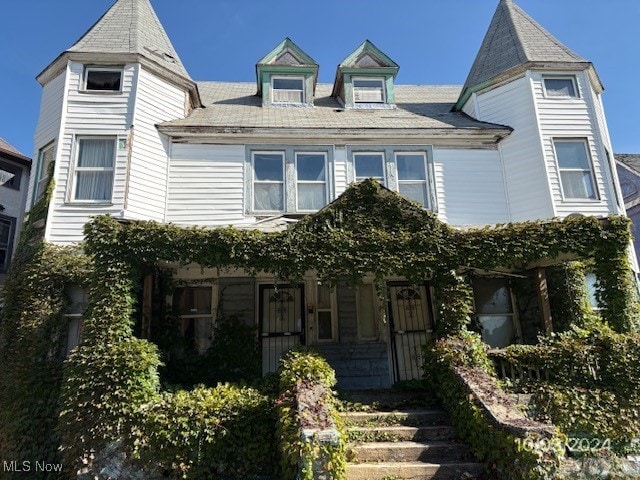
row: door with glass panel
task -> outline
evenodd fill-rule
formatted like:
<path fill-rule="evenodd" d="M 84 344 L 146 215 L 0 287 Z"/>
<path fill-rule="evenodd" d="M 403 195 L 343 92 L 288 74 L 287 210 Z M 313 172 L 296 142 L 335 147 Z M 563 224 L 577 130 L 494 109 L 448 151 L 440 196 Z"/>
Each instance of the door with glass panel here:
<path fill-rule="evenodd" d="M 393 354 L 395 379 L 397 381 L 409 380 L 422 378 L 423 372 L 423 356 L 422 349 L 433 334 L 433 323 L 431 313 L 431 305 L 427 285 L 412 286 L 405 282 L 390 282 L 388 286 L 390 320 L 391 332 L 391 345 Z"/>
<path fill-rule="evenodd" d="M 304 344 L 305 313 L 304 308 L 304 289 L 302 284 L 296 286 L 288 285 L 259 285 L 259 324 L 261 339 L 263 374 L 276 371 L 282 354 L 291 348 L 299 344 Z"/>

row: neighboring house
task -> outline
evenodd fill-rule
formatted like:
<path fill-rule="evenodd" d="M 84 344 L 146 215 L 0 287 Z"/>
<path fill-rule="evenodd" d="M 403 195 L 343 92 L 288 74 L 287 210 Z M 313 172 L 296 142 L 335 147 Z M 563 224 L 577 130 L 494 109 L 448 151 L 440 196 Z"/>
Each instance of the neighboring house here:
<path fill-rule="evenodd" d="M 408 86 L 395 83 L 399 65 L 367 40 L 345 56 L 337 69 L 334 84 L 317 83 L 318 64 L 288 37 L 257 62 L 257 83 L 195 82 L 188 75 L 148 0 L 119 0 L 74 45 L 59 56 L 37 78 L 43 87 L 41 112 L 35 135 L 37 163 L 30 185 L 30 206 L 43 195 L 51 162 L 55 181 L 45 229 L 45 240 L 66 246 L 83 240 L 83 226 L 93 215 L 108 214 L 124 220 L 144 220 L 212 228 L 229 225 L 268 230 L 281 229 L 333 201 L 353 183 L 371 177 L 435 213 L 454 228 L 568 216 L 624 214 L 601 98 L 603 87 L 593 65 L 564 46 L 510 0 L 501 0 L 465 84 L 460 87 L 430 85 Z M 281 350 L 300 342 L 317 345 L 328 357 L 345 387 L 373 387 L 419 376 L 420 347 L 433 327 L 429 285 L 411 286 L 397 278 L 390 284 L 389 306 L 379 304 L 372 282 L 353 290 L 341 285 L 333 290 L 319 284 L 310 272 L 301 286 L 275 288 L 272 277 L 254 277 L 240 271 L 222 274 L 196 267 L 178 269 L 172 303 L 182 318 L 182 331 L 200 352 L 207 348 L 220 303 L 225 313 L 261 329 L 264 372 L 274 369 Z M 486 341 L 499 347 L 522 338 L 522 330 L 538 328 L 519 319 L 505 278 L 494 277 L 476 281 L 476 308 Z M 416 335 L 398 327 L 407 311 L 420 318 Z M 395 330 L 380 319 L 385 309 L 395 316 Z M 397 342 L 396 334 L 406 334 L 407 343 Z"/>
<path fill-rule="evenodd" d="M 634 238 L 634 245 L 636 257 L 640 256 L 640 154 L 615 154 L 617 172 L 620 182 L 620 186 L 627 214 L 632 221 L 632 230 Z"/>
<path fill-rule="evenodd" d="M 31 159 L 22 154 L 6 141 L 0 137 L 0 284 L 3 284 L 15 249 L 25 210 L 31 165 Z"/>

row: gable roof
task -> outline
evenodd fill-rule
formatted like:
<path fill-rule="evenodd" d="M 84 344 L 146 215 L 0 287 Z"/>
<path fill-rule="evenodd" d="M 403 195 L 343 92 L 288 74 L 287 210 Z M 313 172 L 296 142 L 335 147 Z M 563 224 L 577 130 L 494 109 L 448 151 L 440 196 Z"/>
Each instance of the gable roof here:
<path fill-rule="evenodd" d="M 489 27 L 465 83 L 457 108 L 460 108 L 472 90 L 486 87 L 503 74 L 516 70 L 520 67 L 540 65 L 547 68 L 560 67 L 583 70 L 592 67 L 591 63 L 581 57 L 563 44 L 511 0 L 500 0 Z M 602 87 L 596 75 L 597 84 Z"/>
<path fill-rule="evenodd" d="M 389 57 L 371 42 L 368 38 L 361 44 L 337 66 L 332 96 L 338 97 L 344 82 L 343 73 L 357 73 L 360 69 L 364 71 L 374 71 L 391 75 L 395 78 L 398 72 L 399 68 L 398 64 Z"/>
<path fill-rule="evenodd" d="M 273 74 L 278 72 L 303 74 L 307 73 L 313 75 L 313 84 L 315 89 L 319 67 L 316 61 L 295 44 L 290 38 L 287 37 L 262 58 L 256 63 L 256 72 L 258 87 L 258 95 L 262 94 L 263 73 L 269 72 Z"/>
<path fill-rule="evenodd" d="M 262 108 L 261 98 L 255 94 L 254 83 L 199 82 L 198 86 L 205 108 L 195 109 L 188 117 L 163 123 L 158 127 L 162 132 L 173 136 L 192 135 L 231 135 L 239 138 L 244 134 L 260 135 L 299 136 L 307 136 L 312 129 L 316 135 L 331 135 L 348 134 L 360 137 L 367 136 L 379 139 L 386 135 L 405 136 L 421 135 L 423 140 L 425 136 L 452 135 L 448 138 L 453 141 L 455 135 L 470 136 L 479 140 L 495 142 L 511 133 L 511 128 L 476 120 L 461 112 L 451 111 L 460 92 L 460 86 L 422 86 L 404 85 L 396 86 L 396 107 L 393 111 L 346 109 L 331 94 L 333 85 L 318 83 L 314 108 Z"/>
<path fill-rule="evenodd" d="M 616 161 L 621 164 L 627 167 L 631 170 L 637 175 L 640 175 L 640 154 L 615 154 L 614 156 Z"/>
<path fill-rule="evenodd" d="M 185 78 L 190 78 L 149 1 L 150 0 L 117 0 L 109 9 L 68 51 L 73 52 L 96 53 L 128 53 L 137 54 L 147 57 L 173 72 Z"/>
<path fill-rule="evenodd" d="M 9 156 L 11 160 L 26 166 L 30 166 L 32 162 L 30 158 L 26 156 L 21 153 L 14 147 L 5 140 L 0 137 L 0 156 Z"/>

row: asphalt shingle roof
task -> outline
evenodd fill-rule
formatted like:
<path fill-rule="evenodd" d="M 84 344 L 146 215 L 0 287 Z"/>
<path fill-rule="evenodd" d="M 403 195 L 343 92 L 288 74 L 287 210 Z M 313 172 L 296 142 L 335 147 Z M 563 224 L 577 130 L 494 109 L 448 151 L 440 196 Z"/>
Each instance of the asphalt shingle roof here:
<path fill-rule="evenodd" d="M 6 153 L 11 155 L 22 159 L 26 161 L 31 162 L 30 158 L 24 155 L 15 148 L 4 139 L 0 137 L 0 153 Z"/>
<path fill-rule="evenodd" d="M 633 170 L 640 175 L 640 154 L 615 154 L 614 156 L 617 161 L 624 164 Z"/>
<path fill-rule="evenodd" d="M 504 126 L 477 121 L 463 113 L 451 111 L 461 91 L 461 86 L 423 86 L 395 85 L 396 109 L 345 109 L 331 94 L 333 84 L 317 84 L 314 107 L 262 107 L 262 100 L 256 93 L 256 83 L 198 82 L 198 87 L 205 108 L 196 109 L 187 117 L 162 124 L 162 126 L 181 127 L 194 127 L 319 128 L 348 128 L 405 129 L 409 128 L 424 129 L 476 129 L 483 130 L 500 129 L 504 130 Z"/>
<path fill-rule="evenodd" d="M 148 0 L 117 0 L 105 14 L 67 51 L 73 52 L 96 53 L 132 53 L 142 55 L 158 63 L 173 72 L 185 78 L 190 78 L 179 58 L 155 12 Z"/>
<path fill-rule="evenodd" d="M 465 83 L 465 88 L 469 88 L 485 82 L 510 69 L 531 62 L 588 62 L 570 50 L 510 0 L 501 0 L 499 4 Z"/>

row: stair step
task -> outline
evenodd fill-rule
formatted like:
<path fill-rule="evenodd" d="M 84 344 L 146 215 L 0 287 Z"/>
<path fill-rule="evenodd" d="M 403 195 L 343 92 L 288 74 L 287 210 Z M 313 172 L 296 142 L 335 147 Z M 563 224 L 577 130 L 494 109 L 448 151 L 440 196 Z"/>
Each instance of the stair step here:
<path fill-rule="evenodd" d="M 444 410 L 438 409 L 430 409 L 428 410 L 414 410 L 383 412 L 344 412 L 340 414 L 347 422 L 353 425 L 376 426 L 405 425 L 410 426 L 442 425 L 449 423 L 449 416 Z"/>
<path fill-rule="evenodd" d="M 419 407 L 430 406 L 438 402 L 431 392 L 413 391 L 381 390 L 358 390 L 354 391 L 342 391 L 340 397 L 348 402 L 370 406 L 383 411 L 397 409 L 401 407 L 408 407 L 412 406 Z"/>
<path fill-rule="evenodd" d="M 477 463 L 456 463 L 434 464 L 419 462 L 393 462 L 389 463 L 379 463 L 347 464 L 347 480 L 379 480 L 393 478 L 408 480 L 469 480 L 477 478 L 482 473 L 482 466 Z"/>
<path fill-rule="evenodd" d="M 456 433 L 454 428 L 446 425 L 413 427 L 411 426 L 396 426 L 376 427 L 378 426 L 367 427 L 350 427 L 347 432 L 347 437 L 350 442 L 411 441 L 442 440 L 451 440 L 456 438 Z"/>
<path fill-rule="evenodd" d="M 426 462 L 435 461 L 439 463 L 445 461 L 471 461 L 473 457 L 468 446 L 447 442 L 440 442 L 436 441 L 427 443 L 405 441 L 403 442 L 380 442 L 351 444 L 348 458 L 352 463 L 375 462 L 410 462 L 419 461 Z"/>

